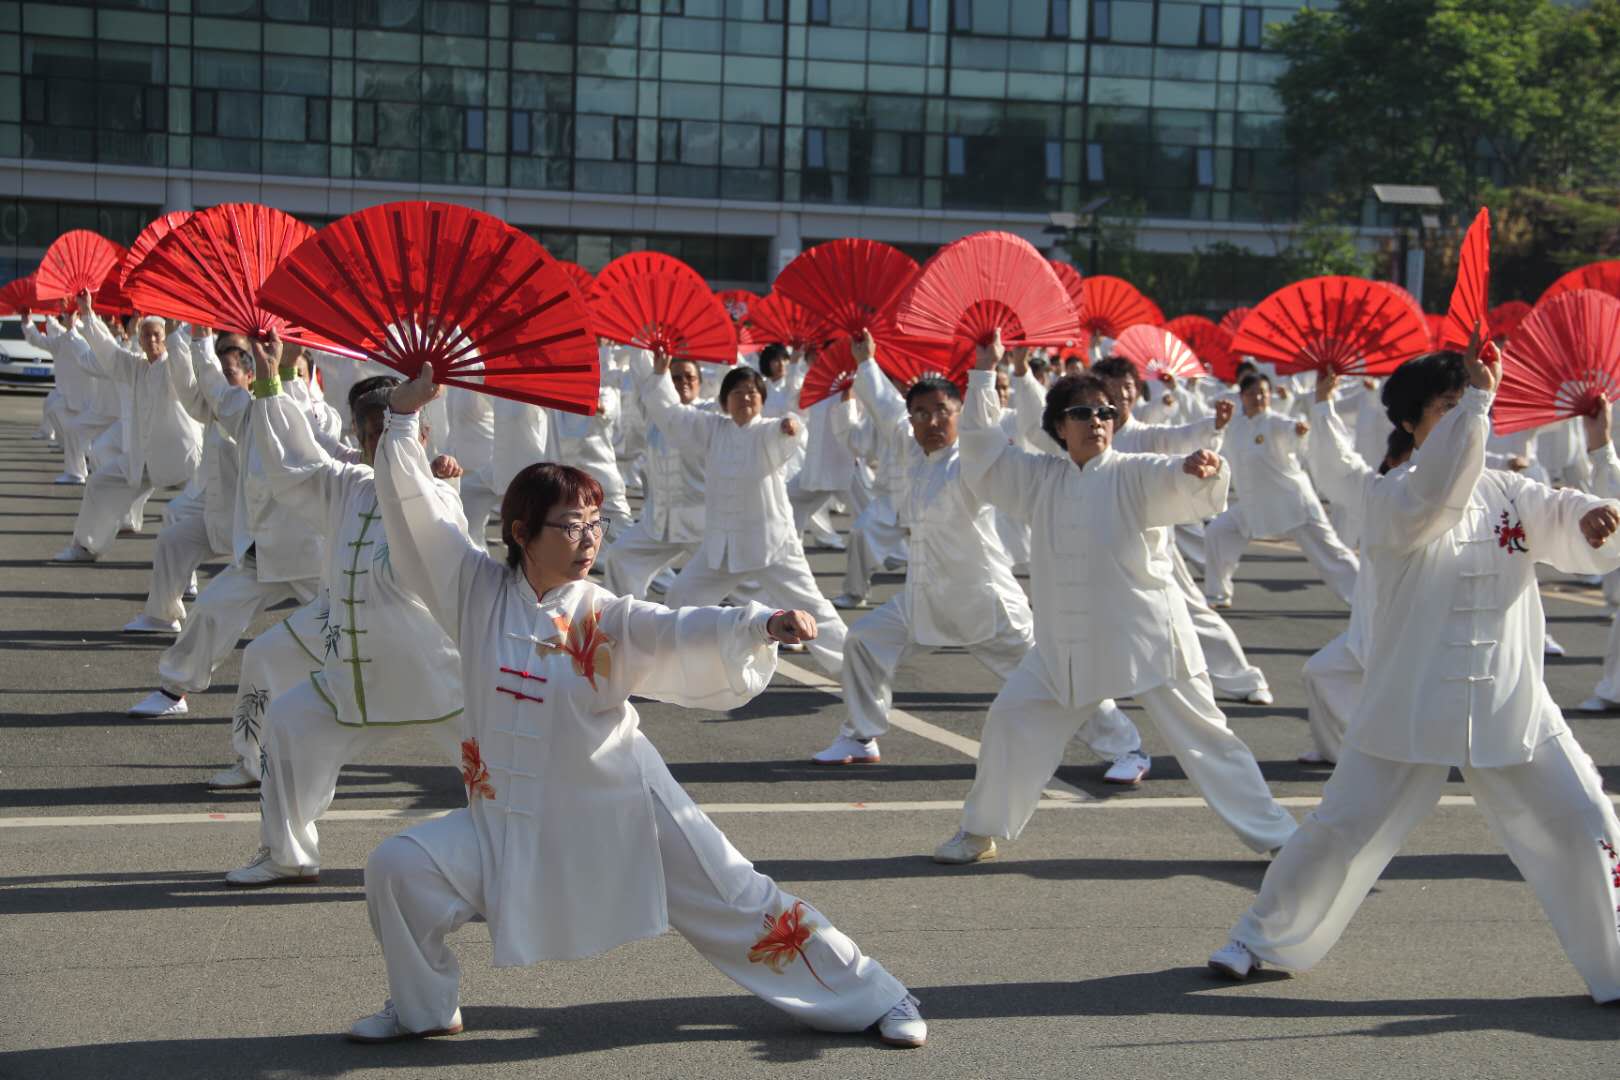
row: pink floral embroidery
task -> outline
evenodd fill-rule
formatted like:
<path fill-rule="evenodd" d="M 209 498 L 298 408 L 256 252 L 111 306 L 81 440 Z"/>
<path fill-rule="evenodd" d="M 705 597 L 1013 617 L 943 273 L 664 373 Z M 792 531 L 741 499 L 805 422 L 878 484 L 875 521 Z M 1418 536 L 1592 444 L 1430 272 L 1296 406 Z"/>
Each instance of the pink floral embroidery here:
<path fill-rule="evenodd" d="M 1504 510 L 1494 530 L 1500 546 L 1510 553 L 1526 553 L 1528 550 L 1525 531 L 1520 521 L 1511 521 L 1509 512 Z"/>
<path fill-rule="evenodd" d="M 490 780 L 490 773 L 481 758 L 481 752 L 476 738 L 470 738 L 461 742 L 462 762 L 461 769 L 464 783 L 468 790 L 469 800 L 478 797 L 494 799 L 496 792 Z"/>
<path fill-rule="evenodd" d="M 554 623 L 565 638 L 560 648 L 572 658 L 575 673 L 587 679 L 593 690 L 598 689 L 596 679 L 598 672 L 605 677 L 612 677 L 612 638 L 600 629 L 600 613 L 593 609 L 577 622 L 573 623 L 565 616 L 554 616 Z"/>
<path fill-rule="evenodd" d="M 778 974 L 797 957 L 803 960 L 808 971 L 822 987 L 834 992 L 814 971 L 803 948 L 818 927 L 814 922 L 804 918 L 804 902 L 796 899 L 792 907 L 778 916 L 764 915 L 765 935 L 750 948 L 747 959 L 752 963 L 762 963 Z"/>

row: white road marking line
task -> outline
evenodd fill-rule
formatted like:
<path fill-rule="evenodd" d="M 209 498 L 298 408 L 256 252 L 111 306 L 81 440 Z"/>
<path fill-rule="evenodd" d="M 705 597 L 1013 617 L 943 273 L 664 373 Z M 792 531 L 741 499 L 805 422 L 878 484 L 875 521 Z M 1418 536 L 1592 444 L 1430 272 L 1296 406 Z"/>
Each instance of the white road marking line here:
<path fill-rule="evenodd" d="M 1595 595 L 1590 595 L 1573 591 L 1562 585 L 1541 585 L 1541 592 L 1544 597 L 1550 597 L 1593 607 L 1607 608 L 1608 604 L 1601 594 Z"/>
<path fill-rule="evenodd" d="M 980 743 L 897 708 L 890 708 L 889 721 L 891 726 L 957 751 L 974 760 L 979 759 Z M 822 673 L 779 658 L 777 668 L 779 673 L 800 684 L 842 700 L 842 688 L 839 684 Z M 1053 778 L 1043 792 L 1047 799 L 1086 802 L 1095 801 L 1091 795 L 1063 781 Z"/>
<path fill-rule="evenodd" d="M 217 813 L 184 813 L 0 818 L 0 829 L 175 825 L 258 825 L 260 814 L 243 812 Z M 699 804 L 708 815 L 805 813 L 960 812 L 961 802 L 949 800 L 846 803 L 811 802 L 801 803 L 735 803 Z M 1197 796 L 1116 797 L 1107 800 L 1043 799 L 1038 804 L 1040 809 L 1104 811 L 1138 811 L 1204 809 L 1207 804 Z M 385 809 L 332 810 L 322 816 L 321 823 L 387 821 L 418 821 L 445 816 L 449 810 Z M 1317 796 L 1286 796 L 1277 800 L 1283 807 L 1308 810 L 1321 804 Z M 1438 800 L 1441 807 L 1471 807 L 1476 803 L 1471 795 L 1447 795 Z M 1611 802 L 1620 801 L 1619 794 L 1610 796 Z"/>

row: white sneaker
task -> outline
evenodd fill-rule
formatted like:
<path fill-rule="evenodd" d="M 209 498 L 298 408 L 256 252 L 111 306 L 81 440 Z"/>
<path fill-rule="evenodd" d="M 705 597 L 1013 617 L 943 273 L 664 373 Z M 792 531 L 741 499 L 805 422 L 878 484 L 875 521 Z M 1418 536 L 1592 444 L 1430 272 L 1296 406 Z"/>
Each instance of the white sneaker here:
<path fill-rule="evenodd" d="M 852 737 L 841 735 L 830 746 L 812 757 L 812 763 L 822 765 L 878 764 L 881 759 L 876 738 L 864 742 Z"/>
<path fill-rule="evenodd" d="M 123 627 L 123 632 L 136 633 L 178 633 L 181 629 L 180 621 L 165 621 L 153 618 L 143 612 Z"/>
<path fill-rule="evenodd" d="M 132 717 L 149 718 L 186 714 L 189 710 L 184 697 L 177 699 L 172 698 L 160 690 L 156 690 L 129 709 L 127 715 Z"/>
<path fill-rule="evenodd" d="M 1231 597 L 1217 596 L 1209 596 L 1205 598 L 1210 607 L 1217 610 L 1230 609 L 1233 607 L 1233 601 Z"/>
<path fill-rule="evenodd" d="M 51 484 L 58 485 L 66 485 L 81 486 L 86 484 L 86 478 L 81 476 L 76 476 L 70 473 L 64 472 L 54 479 Z"/>
<path fill-rule="evenodd" d="M 1151 767 L 1151 758 L 1140 751 L 1133 751 L 1117 757 L 1104 774 L 1103 778 L 1105 782 L 1123 785 L 1136 785 L 1148 775 Z"/>
<path fill-rule="evenodd" d="M 1273 705 L 1274 701 L 1274 697 L 1268 688 L 1262 688 L 1249 693 L 1244 699 L 1247 703 L 1265 706 Z"/>
<path fill-rule="evenodd" d="M 779 650 L 784 653 L 803 654 L 808 652 L 808 646 L 803 643 L 779 643 Z"/>
<path fill-rule="evenodd" d="M 298 884 L 319 882 L 319 867 L 285 867 L 272 862 L 269 848 L 261 847 L 253 860 L 244 866 L 227 872 L 224 877 L 226 885 L 239 888 L 253 888 L 279 884 Z"/>
<path fill-rule="evenodd" d="M 51 558 L 49 561 L 55 563 L 80 563 L 96 561 L 97 557 L 92 553 L 75 542 L 70 542 L 68 546 Z"/>
<path fill-rule="evenodd" d="M 994 838 L 970 833 L 964 830 L 959 830 L 952 838 L 939 846 L 932 855 L 933 862 L 952 865 L 970 864 L 995 858 L 998 853 Z"/>
<path fill-rule="evenodd" d="M 1247 978 L 1251 971 L 1263 969 L 1263 963 L 1253 955 L 1245 944 L 1235 939 L 1230 939 L 1227 944 L 1209 957 L 1208 964 L 1211 969 L 1234 981 L 1241 981 Z"/>
<path fill-rule="evenodd" d="M 1576 711 L 1590 713 L 1604 713 L 1616 711 L 1620 711 L 1620 703 L 1610 701 L 1599 696 L 1594 695 L 1574 707 Z"/>
<path fill-rule="evenodd" d="M 1565 648 L 1555 639 L 1549 634 L 1544 634 L 1544 654 L 1550 656 L 1564 656 L 1566 652 Z"/>
<path fill-rule="evenodd" d="M 194 573 L 183 593 L 184 599 L 195 599 L 199 591 L 198 582 Z"/>
<path fill-rule="evenodd" d="M 421 1031 L 411 1031 L 401 1025 L 393 1002 L 389 998 L 380 1011 L 353 1023 L 345 1036 L 349 1041 L 361 1043 L 385 1043 L 406 1040 L 459 1034 L 464 1030 L 459 1007 L 446 1027 Z"/>
<path fill-rule="evenodd" d="M 1332 765 L 1336 763 L 1332 760 L 1319 751 L 1313 749 L 1301 753 L 1296 759 L 1297 763 L 1312 765 Z"/>
<path fill-rule="evenodd" d="M 674 584 L 675 574 L 666 569 L 651 580 L 648 587 L 649 592 L 659 595 L 665 595 L 670 587 Z"/>
<path fill-rule="evenodd" d="M 842 537 L 835 533 L 814 533 L 813 538 L 818 546 L 835 551 L 846 551 L 846 543 Z"/>
<path fill-rule="evenodd" d="M 239 762 L 210 776 L 205 785 L 212 790 L 234 790 L 259 786 L 261 781 L 246 770 L 242 763 Z"/>
<path fill-rule="evenodd" d="M 893 573 L 904 572 L 908 567 L 908 559 L 892 555 L 885 557 L 883 564 L 886 571 Z"/>
<path fill-rule="evenodd" d="M 878 1021 L 879 1038 L 886 1044 L 899 1047 L 914 1048 L 923 1046 L 927 1037 L 927 1026 L 920 1012 L 918 998 L 908 993 Z"/>
<path fill-rule="evenodd" d="M 847 593 L 841 593 L 830 601 L 835 608 L 846 610 L 860 608 L 866 606 L 867 598 L 863 596 L 857 596 Z"/>

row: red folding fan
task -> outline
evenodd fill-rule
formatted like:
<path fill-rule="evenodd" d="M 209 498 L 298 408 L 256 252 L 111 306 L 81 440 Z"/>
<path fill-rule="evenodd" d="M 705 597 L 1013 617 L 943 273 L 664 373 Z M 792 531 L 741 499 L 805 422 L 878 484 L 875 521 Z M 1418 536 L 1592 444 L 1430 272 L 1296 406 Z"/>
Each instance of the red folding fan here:
<path fill-rule="evenodd" d="M 755 344 L 782 344 L 798 354 L 808 347 L 823 348 L 838 336 L 837 330 L 816 313 L 777 292 L 772 292 L 752 306 L 749 313 L 750 333 Z"/>
<path fill-rule="evenodd" d="M 956 340 L 982 346 L 990 343 L 998 330 L 1007 345 L 1061 345 L 1077 339 L 1079 318 L 1071 298 L 1046 259 L 1026 240 L 1009 232 L 987 231 L 966 236 L 939 249 L 902 293 L 895 310 L 897 328 L 905 334 L 939 341 Z"/>
<path fill-rule="evenodd" d="M 101 285 L 92 295 L 91 304 L 93 310 L 104 315 L 127 315 L 135 313 L 136 309 L 133 301 L 120 285 L 120 275 L 123 263 L 122 259 L 108 273 Z"/>
<path fill-rule="evenodd" d="M 739 350 L 745 353 L 753 352 L 762 345 L 768 343 L 753 336 L 751 324 L 751 311 L 762 299 L 759 295 L 745 289 L 732 289 L 714 293 L 732 322 L 738 338 Z"/>
<path fill-rule="evenodd" d="M 328 343 L 307 339 L 288 329 L 288 319 L 258 306 L 258 291 L 275 267 L 315 231 L 279 210 L 252 203 L 223 204 L 198 212 L 164 236 L 128 276 L 123 287 L 140 311 L 262 339 L 274 328 L 293 340 L 325 349 Z"/>
<path fill-rule="evenodd" d="M 1058 260 L 1048 260 L 1049 264 L 1068 294 L 1074 306 L 1078 319 L 1084 321 L 1085 311 L 1085 295 L 1082 274 L 1070 263 Z"/>
<path fill-rule="evenodd" d="M 1579 289 L 1593 289 L 1620 299 L 1620 260 L 1608 260 L 1593 263 L 1571 270 L 1553 282 L 1543 293 L 1538 301 L 1538 305 L 1559 294 Z"/>
<path fill-rule="evenodd" d="M 120 287 L 126 286 L 128 277 L 139 264 L 164 237 L 175 228 L 189 220 L 193 211 L 174 211 L 161 216 L 144 227 L 126 253 L 118 269 L 118 283 Z"/>
<path fill-rule="evenodd" d="M 594 413 L 599 395 L 598 353 L 587 310 L 567 269 L 536 241 L 493 216 L 457 205 L 415 201 L 380 205 L 346 216 L 322 229 L 277 267 L 259 291 L 259 301 L 268 311 L 337 344 L 344 352 L 378 361 L 410 378 L 430 363 L 437 382 L 576 413 Z"/>
<path fill-rule="evenodd" d="M 1410 301 L 1382 283 L 1345 276 L 1325 276 L 1293 283 L 1271 294 L 1246 316 L 1232 344 L 1235 352 L 1272 362 L 1280 372 L 1331 369 L 1339 374 L 1387 374 L 1404 361 L 1429 349 L 1430 335 L 1421 314 Z"/>
<path fill-rule="evenodd" d="M 689 276 L 708 287 L 701 275 L 694 269 L 679 259 L 661 252 L 638 251 L 628 253 L 611 261 L 595 276 L 588 300 L 593 304 L 603 295 L 625 281 L 649 273 L 664 273 Z"/>
<path fill-rule="evenodd" d="M 34 275 L 28 275 L 12 281 L 0 288 L 0 313 L 9 314 L 18 314 L 39 310 L 43 306 L 35 290 Z"/>
<path fill-rule="evenodd" d="M 1219 326 L 1235 336 L 1240 328 L 1243 321 L 1253 309 L 1247 306 L 1239 306 L 1228 311 L 1219 322 Z"/>
<path fill-rule="evenodd" d="M 1440 334 L 1444 331 L 1448 316 L 1431 313 L 1424 313 L 1423 318 L 1424 324 L 1428 333 L 1430 342 L 1429 348 L 1435 348 L 1435 343 L 1438 339 Z"/>
<path fill-rule="evenodd" d="M 1482 336 L 1489 335 L 1490 233 L 1489 209 L 1482 207 L 1466 233 L 1460 251 L 1457 279 L 1451 297 L 1447 316 L 1434 341 L 1437 349 L 1462 350 L 1466 348 L 1477 323 Z"/>
<path fill-rule="evenodd" d="M 555 260 L 558 265 L 566 272 L 576 285 L 582 299 L 587 300 L 594 285 L 595 277 L 579 263 L 567 260 Z"/>
<path fill-rule="evenodd" d="M 1211 374 L 1227 383 L 1235 382 L 1238 358 L 1231 348 L 1233 335 L 1209 319 L 1198 315 L 1183 315 L 1166 323 L 1164 328 L 1186 343 Z"/>
<path fill-rule="evenodd" d="M 806 409 L 826 399 L 840 394 L 852 385 L 857 367 L 847 339 L 840 339 L 837 343 L 819 350 L 812 361 L 801 386 L 798 404 L 799 409 Z"/>
<path fill-rule="evenodd" d="M 124 249 L 107 238 L 89 230 L 72 230 L 57 238 L 46 251 L 35 274 L 35 287 L 40 300 L 74 298 L 86 290 L 95 292 L 124 254 Z"/>
<path fill-rule="evenodd" d="M 1494 339 L 1510 338 L 1517 328 L 1532 311 L 1532 306 L 1522 300 L 1510 300 L 1490 310 L 1488 317 L 1490 336 Z"/>
<path fill-rule="evenodd" d="M 853 338 L 868 328 L 879 341 L 893 333 L 892 306 L 919 269 L 914 260 L 889 245 L 866 239 L 847 238 L 823 243 L 801 253 L 777 276 L 773 290 L 812 310 L 830 323 L 842 336 Z"/>
<path fill-rule="evenodd" d="M 1203 377 L 1210 373 L 1188 345 L 1171 331 L 1148 324 L 1139 324 L 1128 328 L 1117 337 L 1112 350 L 1113 355 L 1124 357 L 1132 363 L 1142 381 L 1149 382 L 1171 379 L 1187 379 Z"/>
<path fill-rule="evenodd" d="M 1117 338 L 1128 327 L 1144 323 L 1157 326 L 1163 323 L 1164 316 L 1157 306 L 1126 280 L 1109 275 L 1090 275 L 1083 280 L 1084 304 L 1081 327 L 1092 340 L 1101 337 Z"/>
<path fill-rule="evenodd" d="M 648 272 L 626 278 L 600 295 L 592 310 L 598 333 L 613 340 L 674 358 L 736 364 L 738 349 L 736 332 L 723 307 L 700 278 L 678 273 Z"/>
<path fill-rule="evenodd" d="M 1566 291 L 1539 303 L 1517 330 L 1505 353 L 1502 378 L 1492 409 L 1496 433 L 1506 435 L 1577 416 L 1593 414 L 1601 399 L 1620 400 L 1620 299 L 1595 290 Z"/>

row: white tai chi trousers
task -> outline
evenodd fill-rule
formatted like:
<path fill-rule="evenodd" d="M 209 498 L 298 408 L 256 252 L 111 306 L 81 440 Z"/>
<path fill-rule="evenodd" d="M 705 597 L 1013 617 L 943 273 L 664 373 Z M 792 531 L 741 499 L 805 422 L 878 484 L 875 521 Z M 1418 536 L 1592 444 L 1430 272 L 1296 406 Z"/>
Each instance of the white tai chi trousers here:
<path fill-rule="evenodd" d="M 845 643 L 845 659 L 841 680 L 848 716 L 841 727 L 841 735 L 862 739 L 875 738 L 887 732 L 894 673 L 907 658 L 931 647 L 917 644 L 903 606 L 903 596 L 896 596 L 851 624 Z M 1140 733 L 1113 700 L 1105 700 L 1078 733 L 1095 755 L 1110 761 L 1141 748 Z M 966 646 L 968 650 L 1000 680 L 1007 681 L 1034 644 L 1033 632 L 1014 629 L 1004 611 L 998 613 L 994 635 L 985 641 Z"/>
<path fill-rule="evenodd" d="M 1331 590 L 1349 605 L 1359 567 L 1358 559 L 1340 540 L 1325 517 L 1319 510 L 1303 524 L 1283 534 L 1295 541 Z M 1234 576 L 1249 538 L 1245 533 L 1236 507 L 1231 507 L 1212 520 L 1205 530 L 1206 565 L 1205 590 L 1209 597 L 1230 598 L 1233 594 Z"/>
<path fill-rule="evenodd" d="M 706 559 L 700 556 L 688 560 L 666 593 L 665 604 L 671 609 L 715 604 L 732 592 L 745 579 L 759 582 L 762 603 L 786 610 L 805 610 L 814 617 L 818 626 L 818 637 L 807 643 L 810 653 L 825 672 L 835 678 L 839 678 L 847 629 L 837 610 L 820 591 L 798 539 L 794 539 L 772 565 L 757 569 L 736 572 L 711 568 Z"/>
<path fill-rule="evenodd" d="M 1254 905 L 1238 921 L 1231 934 L 1263 960 L 1289 969 L 1309 970 L 1329 951 L 1410 831 L 1435 807 L 1449 776 L 1450 766 L 1406 763 L 1372 757 L 1347 744 L 1323 792 L 1323 799 L 1269 867 Z M 1463 768 L 1464 778 L 1495 835 L 1536 894 L 1563 947 L 1598 1003 L 1620 999 L 1620 938 L 1616 926 L 1615 864 L 1605 845 L 1614 846 L 1620 826 L 1591 761 L 1570 733 L 1541 742 L 1529 764 L 1498 768 Z"/>
<path fill-rule="evenodd" d="M 494 514 L 498 523 L 502 495 L 491 490 L 486 483 L 471 474 L 461 476 L 459 491 L 470 538 L 482 549 L 488 546 L 488 525 L 490 517 Z"/>
<path fill-rule="evenodd" d="M 1361 663 L 1348 647 L 1348 634 L 1341 633 L 1307 660 L 1302 670 L 1302 678 L 1307 702 L 1307 719 L 1315 750 L 1329 762 L 1337 762 L 1345 732 L 1360 697 L 1364 673 Z"/>
<path fill-rule="evenodd" d="M 887 568 L 890 560 L 904 562 L 909 556 L 907 531 L 896 523 L 885 523 L 876 513 L 868 511 L 858 516 L 851 527 L 847 544 L 846 569 L 842 584 L 843 593 L 863 599 L 868 595 L 875 573 Z M 880 504 L 873 502 L 874 508 Z"/>
<path fill-rule="evenodd" d="M 690 556 L 699 546 L 695 543 L 673 543 L 650 535 L 643 520 L 639 520 L 616 536 L 602 554 L 603 584 L 613 594 L 646 600 L 650 584 L 658 574 L 678 559 Z"/>
<path fill-rule="evenodd" d="M 1205 569 L 1207 555 L 1205 537 L 1205 526 L 1201 521 L 1176 525 L 1172 530 L 1175 546 L 1187 564 L 1196 569 L 1201 576 Z"/>
<path fill-rule="evenodd" d="M 246 556 L 241 567 L 231 565 L 212 579 L 196 598 L 182 632 L 159 659 L 160 686 L 174 696 L 204 691 L 210 686 L 213 671 L 229 655 L 253 619 L 265 609 L 288 598 L 307 603 L 319 586 L 316 577 L 282 582 L 258 582 L 253 556 Z"/>
<path fill-rule="evenodd" d="M 269 849 L 274 864 L 318 870 L 321 864 L 316 822 L 333 801 L 341 768 L 366 752 L 413 729 L 425 729 L 432 737 L 448 767 L 460 767 L 459 727 L 451 720 L 421 725 L 348 725 L 339 723 L 336 712 L 306 676 L 272 700 L 264 719 L 265 758 L 261 789 L 261 844 Z"/>
<path fill-rule="evenodd" d="M 1207 672 L 1214 689 L 1220 694 L 1241 699 L 1257 691 L 1270 689 L 1263 671 L 1249 663 L 1245 652 L 1235 633 L 1225 619 L 1212 609 L 1194 579 L 1179 549 L 1172 543 L 1169 550 L 1173 576 L 1183 595 L 1207 665 Z"/>
<path fill-rule="evenodd" d="M 670 925 L 716 968 L 745 989 L 813 1028 L 850 1033 L 870 1027 L 907 994 L 905 986 L 807 903 L 800 909 L 801 927 L 814 927 L 802 950 L 778 970 L 749 959 L 750 950 L 764 935 L 766 916 L 776 918 L 802 902 L 753 869 L 733 848 L 727 863 L 740 864 L 748 878 L 729 901 L 720 893 L 670 812 L 654 794 L 655 817 Z M 414 829 L 384 840 L 370 856 L 364 874 L 370 923 L 383 948 L 392 999 L 403 1027 L 418 1031 L 446 1027 L 459 1005 L 459 963 L 444 938 L 478 913 L 473 904 L 456 891 L 424 847 L 412 838 Z M 433 824 L 436 844 L 456 829 L 464 830 L 466 849 L 476 851 L 480 842 L 468 810 L 462 809 Z M 718 829 L 701 814 L 689 816 L 688 828 Z M 730 848 L 722 835 L 714 839 Z"/>
<path fill-rule="evenodd" d="M 143 478 L 139 487 L 133 487 L 127 482 L 123 458 L 118 458 L 96 468 L 89 477 L 84 489 L 73 533 L 74 542 L 98 557 L 107 551 L 122 526 L 138 526 L 144 513 L 144 504 L 154 489 Z"/>
<path fill-rule="evenodd" d="M 1098 702 L 1070 708 L 1059 703 L 1045 686 L 1038 646 L 1031 650 L 994 700 L 985 723 L 974 783 L 965 803 L 962 828 L 977 835 L 1015 840 L 1032 815 L 1045 785 L 1061 763 L 1066 745 L 1081 727 L 1098 713 Z M 1134 695 L 1191 781 L 1217 815 L 1254 851 L 1268 851 L 1283 845 L 1296 828 L 1293 818 L 1271 795 L 1250 749 L 1230 730 L 1215 702 L 1208 678 L 1201 673 L 1189 679 L 1168 683 Z"/>
<path fill-rule="evenodd" d="M 243 652 L 237 698 L 232 711 L 232 750 L 239 758 L 245 772 L 256 779 L 262 778 L 265 715 L 270 704 L 294 687 L 308 680 L 311 673 L 322 668 L 324 598 L 317 596 L 252 640 Z"/>
<path fill-rule="evenodd" d="M 183 596 L 198 568 L 212 557 L 224 555 L 213 550 L 206 525 L 203 499 L 183 492 L 170 500 L 164 510 L 165 524 L 156 537 L 153 552 L 151 583 L 143 612 L 151 618 L 165 622 L 184 622 L 187 616 Z"/>
<path fill-rule="evenodd" d="M 40 424 L 36 430 L 37 437 L 56 442 L 64 425 L 63 412 L 65 405 L 60 388 L 54 386 L 48 393 L 42 404 L 42 415 Z"/>
<path fill-rule="evenodd" d="M 88 475 L 90 449 L 96 437 L 106 430 L 107 420 L 97 414 L 87 415 L 70 408 L 64 403 L 58 410 L 54 419 L 63 456 L 63 470 L 66 475 L 82 479 Z"/>

